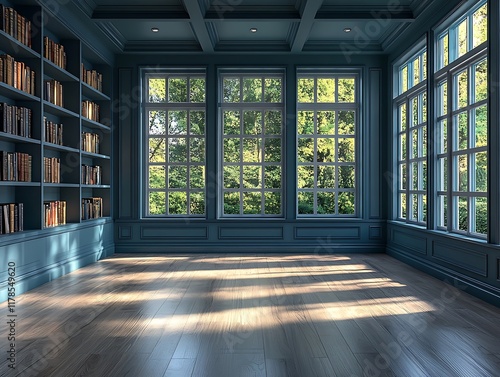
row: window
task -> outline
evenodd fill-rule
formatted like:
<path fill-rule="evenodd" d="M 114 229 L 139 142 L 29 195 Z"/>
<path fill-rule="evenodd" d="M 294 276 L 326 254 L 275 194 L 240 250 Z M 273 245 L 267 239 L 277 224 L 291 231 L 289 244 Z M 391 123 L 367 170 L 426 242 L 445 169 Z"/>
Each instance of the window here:
<path fill-rule="evenodd" d="M 475 236 L 485 237 L 487 233 L 487 149 L 488 145 L 487 134 L 487 99 L 488 95 L 487 80 L 487 58 L 486 33 L 486 4 L 481 3 L 440 35 L 438 42 L 438 53 L 444 47 L 443 37 L 446 42 L 450 59 L 440 63 L 444 68 L 435 73 L 435 82 L 437 101 L 437 124 L 438 138 L 437 153 L 438 171 L 437 194 L 438 214 L 437 225 L 439 229 Z"/>
<path fill-rule="evenodd" d="M 283 93 L 283 71 L 269 71 L 259 73 L 223 70 L 220 75 L 220 90 L 221 156 L 223 178 L 221 188 L 222 198 L 220 212 L 221 216 L 283 217 L 283 116 L 284 112 Z"/>
<path fill-rule="evenodd" d="M 356 137 L 359 112 L 358 75 L 345 73 L 311 72 L 299 70 L 298 75 L 297 116 L 297 201 L 298 216 L 356 216 L 356 182 L 357 178 Z"/>
<path fill-rule="evenodd" d="M 147 183 L 146 216 L 205 216 L 205 73 L 200 71 L 184 72 L 173 71 L 145 71 L 144 76 L 145 87 L 143 101 L 144 105 L 143 109 L 145 129 L 146 155 L 145 179 Z"/>
<path fill-rule="evenodd" d="M 394 101 L 397 113 L 398 157 L 397 161 L 398 187 L 398 208 L 397 219 L 405 221 L 425 225 L 427 218 L 427 113 L 426 70 L 427 55 L 426 49 L 423 49 L 400 65 L 397 70 L 398 83 L 396 92 L 397 96 Z"/>
<path fill-rule="evenodd" d="M 437 57 L 438 55 L 437 68 L 439 69 L 443 68 L 454 61 L 480 45 L 487 40 L 487 6 L 486 2 L 482 2 L 464 15 L 450 27 L 443 32 L 439 34 L 438 41 L 438 46 Z"/>

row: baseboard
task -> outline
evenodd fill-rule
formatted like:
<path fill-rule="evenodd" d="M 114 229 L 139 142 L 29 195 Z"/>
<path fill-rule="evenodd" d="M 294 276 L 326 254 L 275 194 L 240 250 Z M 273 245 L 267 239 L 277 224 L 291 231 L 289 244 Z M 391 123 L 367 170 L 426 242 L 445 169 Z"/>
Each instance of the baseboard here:
<path fill-rule="evenodd" d="M 83 251 L 77 255 L 26 273 L 22 275 L 15 275 L 15 292 L 16 296 L 21 294 L 76 270 L 80 268 L 95 262 L 105 257 L 111 256 L 114 252 L 114 244 L 110 244 L 99 249 L 94 249 L 87 251 Z M 3 302 L 7 300 L 7 281 L 3 281 L 0 285 L 0 302 Z"/>
<path fill-rule="evenodd" d="M 500 289 L 484 282 L 470 277 L 418 256 L 410 254 L 392 247 L 387 247 L 387 254 L 401 261 L 430 275 L 460 288 L 465 292 L 481 299 L 493 305 L 500 307 Z"/>

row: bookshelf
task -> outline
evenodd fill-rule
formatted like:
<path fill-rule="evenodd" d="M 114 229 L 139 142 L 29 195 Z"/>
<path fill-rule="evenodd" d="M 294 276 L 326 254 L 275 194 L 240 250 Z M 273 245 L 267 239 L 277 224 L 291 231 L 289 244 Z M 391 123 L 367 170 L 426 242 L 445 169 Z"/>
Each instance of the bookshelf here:
<path fill-rule="evenodd" d="M 16 60 L 16 71 L 28 67 L 34 76 L 29 86 L 21 80 L 14 85 L 3 76 L 0 82 L 0 106 L 7 108 L 19 108 L 23 116 L 23 130 L 2 127 L 4 119 L 0 116 L 0 150 L 10 154 L 29 154 L 31 163 L 31 182 L 0 180 L 0 205 L 21 203 L 24 210 L 22 231 L 39 231 L 111 217 L 111 188 L 112 164 L 111 160 L 112 110 L 111 105 L 112 67 L 97 53 L 56 18 L 38 5 L 27 6 L 11 3 L 3 6 L 0 16 L 13 13 L 6 8 L 13 8 L 23 18 L 18 25 L 27 25 L 35 20 L 44 27 L 40 28 L 32 27 L 31 37 L 28 42 L 26 35 L 29 26 L 23 26 L 22 35 L 10 34 L 14 30 L 0 30 L 0 53 L 8 63 Z M 84 165 L 97 168 L 101 180 L 82 181 L 82 169 Z M 92 113 L 86 113 L 82 103 L 91 103 Z M 30 135 L 27 134 L 26 113 L 30 116 Z M 47 161 L 58 161 L 52 165 L 48 180 Z M 86 144 L 84 148 L 82 135 L 86 135 Z M 7 238 L 10 233 L 0 235 Z M 27 74 L 21 76 L 26 80 Z M 98 108 L 99 116 L 95 116 Z"/>

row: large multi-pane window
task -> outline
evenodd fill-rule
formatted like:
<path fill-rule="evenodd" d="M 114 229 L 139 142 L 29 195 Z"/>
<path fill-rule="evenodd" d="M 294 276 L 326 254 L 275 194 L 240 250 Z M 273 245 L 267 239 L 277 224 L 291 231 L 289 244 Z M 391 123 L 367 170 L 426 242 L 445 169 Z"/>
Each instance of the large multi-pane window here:
<path fill-rule="evenodd" d="M 397 68 L 397 78 L 396 97 L 394 101 L 397 113 L 398 149 L 397 167 L 398 171 L 398 209 L 397 218 L 409 222 L 425 224 L 427 217 L 427 96 L 426 86 L 427 74 L 426 68 L 427 58 L 426 48 L 416 53 Z"/>
<path fill-rule="evenodd" d="M 143 102 L 144 123 L 146 127 L 145 148 L 146 157 L 145 176 L 147 184 L 145 216 L 205 216 L 205 96 L 205 73 L 201 71 L 158 71 L 144 73 L 145 88 Z"/>
<path fill-rule="evenodd" d="M 438 63 L 438 70 L 435 75 L 435 83 L 437 102 L 437 128 L 438 134 L 437 157 L 438 171 L 437 194 L 438 215 L 437 226 L 441 229 L 476 236 L 485 236 L 487 232 L 487 130 L 487 99 L 488 95 L 487 80 L 487 7 L 483 1 L 464 15 L 455 23 L 439 35 L 437 55 L 442 57 Z"/>
<path fill-rule="evenodd" d="M 357 74 L 328 72 L 309 72 L 305 71 L 298 71 L 297 116 L 297 200 L 297 208 L 298 216 L 343 216 L 355 216 L 357 209 L 356 186 L 357 173 L 356 142 L 357 126 L 359 114 L 359 83 Z"/>
<path fill-rule="evenodd" d="M 265 73 L 222 71 L 220 77 L 220 109 L 221 155 L 220 155 L 222 175 L 220 216 L 228 216 L 279 217 L 283 217 L 283 140 L 284 88 L 282 71 L 269 71 Z"/>

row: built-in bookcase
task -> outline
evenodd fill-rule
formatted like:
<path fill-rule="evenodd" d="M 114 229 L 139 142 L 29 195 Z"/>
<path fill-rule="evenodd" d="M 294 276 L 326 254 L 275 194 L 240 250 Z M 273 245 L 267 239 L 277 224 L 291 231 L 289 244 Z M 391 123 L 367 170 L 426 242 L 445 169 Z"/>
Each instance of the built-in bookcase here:
<path fill-rule="evenodd" d="M 7 31 L 0 30 L 0 55 L 5 54 L 29 67 L 35 74 L 35 89 L 33 95 L 0 81 L 0 102 L 12 106 L 24 107 L 31 110 L 31 137 L 3 131 L 0 125 L 0 151 L 28 153 L 31 157 L 31 182 L 9 181 L 0 181 L 0 203 L 24 203 L 24 231 L 45 229 L 46 202 L 66 202 L 66 224 L 75 224 L 94 220 L 82 220 L 82 198 L 102 197 L 102 217 L 111 217 L 111 140 L 112 118 L 111 106 L 112 68 L 102 57 L 77 37 L 57 19 L 38 6 L 18 6 L 14 3 L 3 3 L 5 7 L 14 8 L 19 14 L 32 22 L 31 48 L 22 43 Z M 102 177 L 99 185 L 87 185 L 82 180 L 82 165 L 99 166 Z M 47 47 L 47 40 L 64 48 L 66 66 L 51 60 L 44 52 Z M 57 159 L 60 165 L 59 182 L 46 182 L 44 176 L 47 170 L 46 159 Z M 98 149 L 84 152 L 82 142 L 82 133 L 93 133 L 98 141 Z M 89 119 L 84 114 L 82 104 L 86 100 L 98 105 L 100 116 Z M 54 128 L 50 128 L 49 123 L 59 127 L 58 141 L 62 135 L 62 141 L 54 143 Z M 90 80 L 82 75 L 82 64 L 96 80 Z M 54 82 L 58 88 L 54 93 Z M 57 95 L 58 101 L 53 100 Z M 0 237 L 9 237 L 5 234 Z"/>

